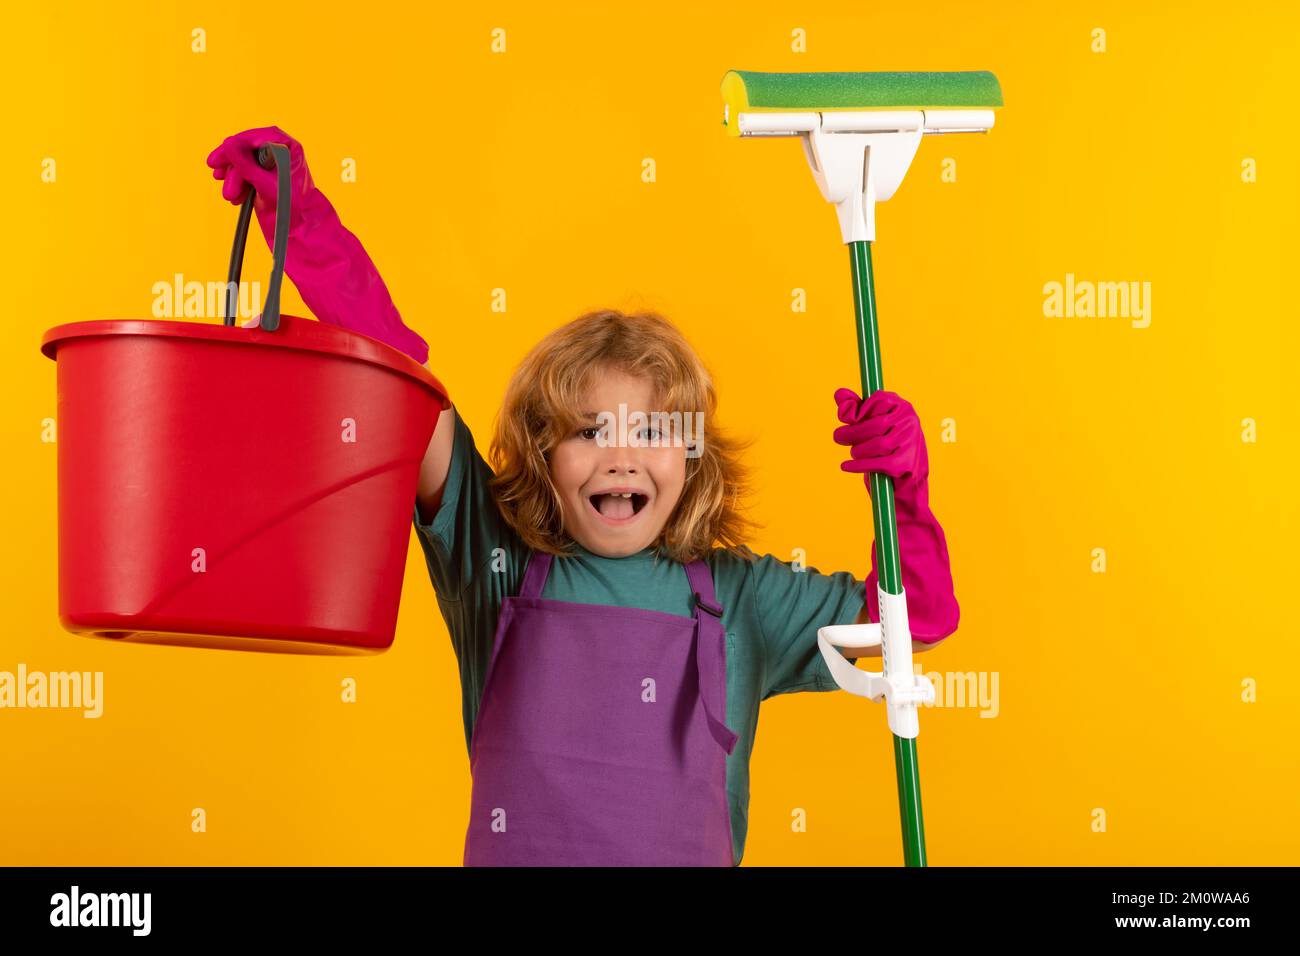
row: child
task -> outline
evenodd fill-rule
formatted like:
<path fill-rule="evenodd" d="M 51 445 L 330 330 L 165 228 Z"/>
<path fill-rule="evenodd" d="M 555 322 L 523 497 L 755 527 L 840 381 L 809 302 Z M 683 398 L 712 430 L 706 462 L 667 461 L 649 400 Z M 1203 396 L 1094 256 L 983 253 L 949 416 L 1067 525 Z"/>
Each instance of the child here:
<path fill-rule="evenodd" d="M 441 416 L 422 466 L 413 517 L 458 660 L 473 783 L 465 865 L 736 865 L 743 855 L 749 798 L 748 771 L 761 701 L 776 694 L 837 689 L 815 642 L 819 626 L 879 621 L 875 562 L 865 583 L 847 572 L 800 571 L 768 554 L 759 558 L 743 544 L 749 528 L 738 507 L 746 485 L 737 445 L 714 424 L 715 394 L 708 373 L 679 331 L 658 315 L 597 311 L 558 328 L 536 345 L 511 378 L 486 463 L 454 407 Z M 272 141 L 290 145 L 293 191 L 286 270 L 317 317 L 387 342 L 423 364 L 428 346 L 405 327 L 370 259 L 312 182 L 299 145 L 274 126 L 230 136 L 208 159 L 230 202 L 242 202 L 245 180 L 258 189 L 257 213 L 268 244 L 273 234 L 275 178 L 252 160 L 257 146 Z M 864 402 L 850 389 L 838 390 L 836 441 L 852 449 L 844 471 L 893 475 L 903 575 L 915 651 L 933 646 L 956 629 L 958 618 L 944 533 L 928 507 L 928 463 L 922 431 L 912 406 L 891 392 L 876 392 Z"/>

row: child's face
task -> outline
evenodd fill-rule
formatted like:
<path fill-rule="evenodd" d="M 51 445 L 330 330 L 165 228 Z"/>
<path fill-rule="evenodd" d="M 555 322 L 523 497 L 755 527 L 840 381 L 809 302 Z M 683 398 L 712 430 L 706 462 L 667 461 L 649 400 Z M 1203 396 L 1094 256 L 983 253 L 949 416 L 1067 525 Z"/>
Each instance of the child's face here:
<path fill-rule="evenodd" d="M 656 408 L 650 382 L 612 369 L 599 375 L 580 412 L 592 414 L 583 427 L 550 450 L 550 474 L 563 502 L 564 531 L 589 551 L 609 558 L 631 555 L 651 545 L 662 530 L 680 498 L 685 482 L 686 448 L 664 436 L 658 443 L 638 447 L 634 441 L 654 436 L 638 429 L 633 414 L 669 410 Z M 607 441 L 597 440 L 601 430 L 596 416 L 602 413 L 614 416 L 615 423 L 606 431 Z M 628 420 L 626 441 L 620 440 L 617 422 L 620 404 L 625 405 Z M 609 497 L 606 492 L 632 492 L 631 497 Z"/>

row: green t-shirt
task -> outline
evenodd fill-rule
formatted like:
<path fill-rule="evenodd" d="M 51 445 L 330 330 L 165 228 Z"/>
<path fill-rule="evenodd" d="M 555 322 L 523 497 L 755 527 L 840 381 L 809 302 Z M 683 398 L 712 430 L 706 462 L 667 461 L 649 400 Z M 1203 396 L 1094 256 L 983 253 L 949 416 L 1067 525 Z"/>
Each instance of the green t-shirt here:
<path fill-rule="evenodd" d="M 717 547 L 708 558 L 727 642 L 727 724 L 740 737 L 726 765 L 734 860 L 739 865 L 748 829 L 749 767 L 761 701 L 777 694 L 838 689 L 816 644 L 819 626 L 854 623 L 863 605 L 865 582 L 844 571 L 825 575 L 810 566 L 800 571 L 768 554 L 751 562 Z M 448 627 L 459 664 L 465 736 L 469 748 L 504 597 L 518 595 L 530 551 L 499 514 L 488 483 L 493 474 L 460 416 L 456 413 L 453 450 L 441 504 L 429 524 L 422 524 L 417 504 L 414 519 L 440 607 Z M 580 547 L 576 556 L 555 558 L 541 596 L 552 600 L 640 608 L 693 617 L 693 599 L 683 564 L 658 556 L 650 549 L 622 558 L 605 558 Z"/>

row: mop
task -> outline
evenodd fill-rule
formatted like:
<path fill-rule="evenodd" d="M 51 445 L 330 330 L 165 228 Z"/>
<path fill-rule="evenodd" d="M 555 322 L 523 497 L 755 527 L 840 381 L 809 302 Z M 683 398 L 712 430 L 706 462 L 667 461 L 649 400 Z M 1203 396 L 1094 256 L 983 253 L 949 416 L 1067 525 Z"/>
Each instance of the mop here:
<path fill-rule="evenodd" d="M 821 194 L 835 205 L 843 240 L 850 252 L 863 400 L 883 387 L 871 254 L 876 235 L 875 206 L 895 194 L 925 133 L 987 132 L 994 123 L 993 108 L 1002 106 L 1001 86 L 991 72 L 764 73 L 731 70 L 722 81 L 726 133 L 742 137 L 799 137 Z M 905 865 L 927 865 L 916 746 L 919 704 L 934 701 L 934 687 L 926 677 L 913 673 L 911 640 L 899 558 L 893 478 L 881 473 L 870 473 L 878 578 L 880 624 L 823 626 L 818 633 L 819 648 L 839 686 L 878 703 L 883 697 L 894 746 Z M 880 645 L 883 671 L 876 674 L 856 668 L 834 647 L 867 647 Z"/>

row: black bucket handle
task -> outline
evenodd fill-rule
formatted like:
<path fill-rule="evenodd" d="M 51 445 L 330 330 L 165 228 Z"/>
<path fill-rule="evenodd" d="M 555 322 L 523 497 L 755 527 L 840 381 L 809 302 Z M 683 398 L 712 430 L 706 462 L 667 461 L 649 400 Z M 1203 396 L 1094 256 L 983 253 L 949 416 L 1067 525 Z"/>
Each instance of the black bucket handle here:
<path fill-rule="evenodd" d="M 291 210 L 291 187 L 290 156 L 288 146 L 277 143 L 267 143 L 257 149 L 257 162 L 265 169 L 275 168 L 277 173 L 276 221 L 273 248 L 273 265 L 265 302 L 261 316 L 260 329 L 273 332 L 279 327 L 280 313 L 280 295 L 284 272 Z M 247 196 L 241 206 L 232 249 L 228 274 L 226 303 L 223 325 L 234 326 L 237 313 L 238 287 L 240 279 L 248 229 L 256 193 L 250 182 Z"/>

